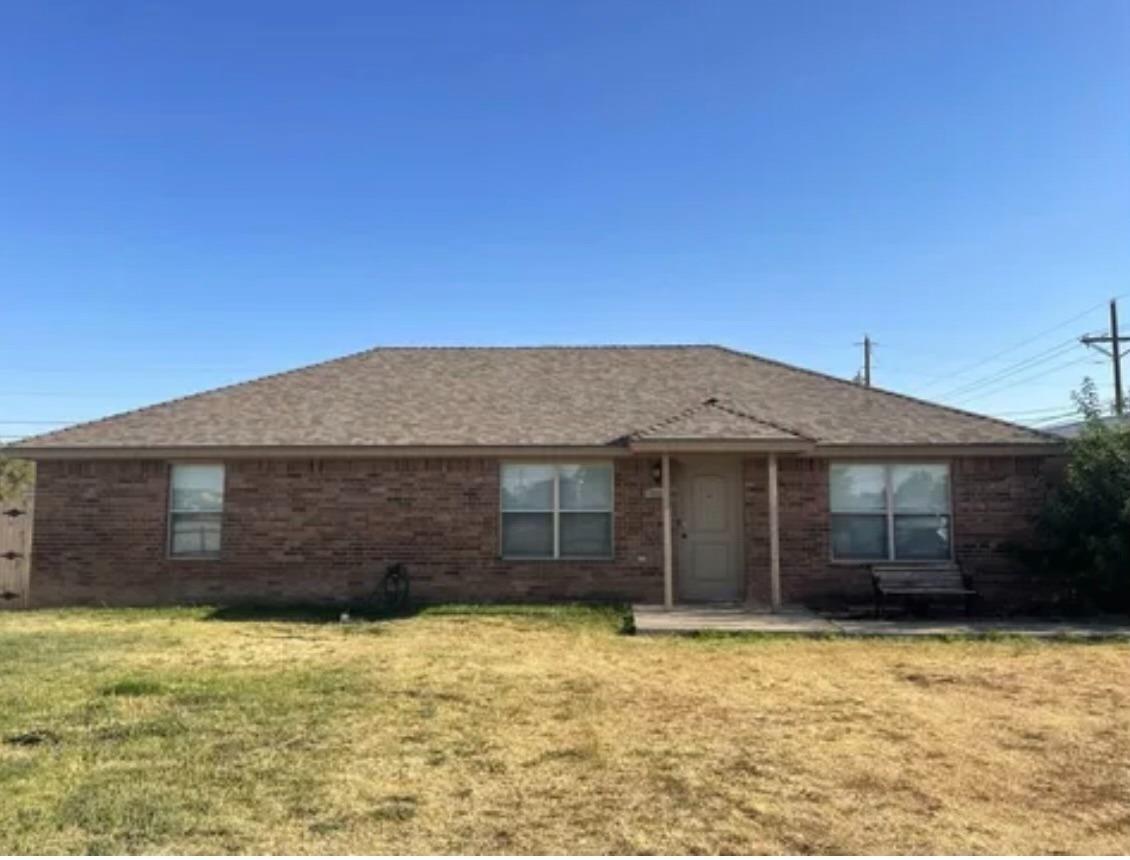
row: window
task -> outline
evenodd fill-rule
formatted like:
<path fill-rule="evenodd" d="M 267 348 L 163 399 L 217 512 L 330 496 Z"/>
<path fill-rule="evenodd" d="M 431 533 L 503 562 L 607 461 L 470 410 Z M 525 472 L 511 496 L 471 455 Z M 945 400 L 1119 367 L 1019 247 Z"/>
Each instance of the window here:
<path fill-rule="evenodd" d="M 611 464 L 503 464 L 501 474 L 501 538 L 502 556 L 509 558 L 610 558 L 612 554 L 613 469 Z"/>
<path fill-rule="evenodd" d="M 171 470 L 171 486 L 169 504 L 169 554 L 174 557 L 197 558 L 218 557 L 220 550 L 221 524 L 224 490 L 224 467 L 220 465 L 188 464 L 174 464 Z"/>
<path fill-rule="evenodd" d="M 949 470 L 948 464 L 832 464 L 830 471 L 830 496 L 832 551 L 834 560 L 889 561 L 944 560 L 951 558 Z"/>

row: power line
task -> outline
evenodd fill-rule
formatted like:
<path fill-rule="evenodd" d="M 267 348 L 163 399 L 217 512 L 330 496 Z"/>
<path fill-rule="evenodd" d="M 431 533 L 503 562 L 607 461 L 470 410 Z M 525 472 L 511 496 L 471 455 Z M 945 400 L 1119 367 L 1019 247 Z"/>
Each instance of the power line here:
<path fill-rule="evenodd" d="M 143 366 L 131 365 L 116 367 L 112 366 L 90 367 L 69 367 L 53 365 L 30 365 L 5 367 L 6 372 L 17 373 L 80 373 L 85 375 L 93 373 L 110 373 L 115 374 L 126 373 L 213 372 L 232 372 L 247 373 L 262 372 L 262 366 L 255 367 L 241 365 L 219 366 L 206 366 L 176 365 L 166 366 L 147 363 Z"/>
<path fill-rule="evenodd" d="M 980 367 L 1003 356 L 1022 348 L 1047 335 L 1068 326 L 1103 306 L 1106 302 L 1101 302 L 1066 320 L 1025 339 L 1018 343 L 997 352 L 985 358 L 966 366 L 962 369 L 941 377 L 939 382 L 954 376 L 962 375 L 973 369 Z M 933 387 L 937 382 L 926 384 L 925 388 Z"/>
<path fill-rule="evenodd" d="M 1066 340 L 1033 355 L 1020 360 L 1002 369 L 975 380 L 960 385 L 953 389 L 937 396 L 943 399 L 957 396 L 961 396 L 1035 366 L 1065 355 L 1077 346 L 1077 339 L 1073 337 Z"/>
<path fill-rule="evenodd" d="M 1033 422 L 1033 426 L 1037 426 L 1041 427 L 1061 421 L 1067 418 L 1079 417 L 1078 409 L 1073 411 L 1067 412 L 1041 419 L 1037 421 Z"/>
<path fill-rule="evenodd" d="M 961 398 L 955 403 L 959 404 L 988 397 L 1033 381 L 1067 368 L 1089 362 L 1090 358 L 1086 357 L 1079 359 L 1075 359 L 1052 368 L 1043 370 L 1034 375 L 1009 382 L 1002 386 L 987 391 L 973 394 Z"/>
<path fill-rule="evenodd" d="M 0 391 L 0 397 L 22 397 L 73 398 L 102 399 L 120 396 L 120 393 L 94 393 L 87 391 L 58 391 L 54 392 L 46 391 Z"/>
<path fill-rule="evenodd" d="M 994 413 L 1003 416 L 1018 416 L 1037 415 L 1045 413 L 1059 412 L 1066 408 L 1062 403 L 1058 405 L 1046 407 Z"/>

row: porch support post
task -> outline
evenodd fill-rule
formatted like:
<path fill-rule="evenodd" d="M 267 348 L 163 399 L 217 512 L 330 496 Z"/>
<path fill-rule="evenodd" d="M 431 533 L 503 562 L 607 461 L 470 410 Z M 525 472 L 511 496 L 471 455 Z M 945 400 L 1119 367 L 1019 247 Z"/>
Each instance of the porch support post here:
<path fill-rule="evenodd" d="M 769 547 L 770 565 L 771 604 L 773 611 L 779 611 L 781 604 L 780 565 L 779 524 L 778 476 L 778 465 L 776 453 L 769 453 L 768 458 L 768 481 Z"/>
<path fill-rule="evenodd" d="M 670 466 L 670 455 L 665 453 L 662 456 L 662 504 L 663 526 L 663 540 L 664 608 L 673 609 L 673 555 Z"/>

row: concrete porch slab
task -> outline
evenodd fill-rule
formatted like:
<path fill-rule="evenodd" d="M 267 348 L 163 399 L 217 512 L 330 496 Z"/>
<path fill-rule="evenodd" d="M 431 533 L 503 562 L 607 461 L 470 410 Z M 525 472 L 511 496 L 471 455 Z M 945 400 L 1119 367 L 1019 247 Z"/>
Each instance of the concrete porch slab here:
<path fill-rule="evenodd" d="M 641 634 L 685 634 L 703 632 L 768 633 L 814 635 L 828 635 L 838 633 L 837 629 L 829 620 L 803 608 L 787 609 L 777 613 L 740 606 L 677 606 L 669 611 L 660 605 L 635 605 L 633 609 L 636 633 Z"/>
<path fill-rule="evenodd" d="M 704 632 L 782 634 L 817 636 L 837 635 L 863 637 L 1021 636 L 1037 638 L 1092 639 L 1130 639 L 1130 619 L 1077 620 L 964 618 L 912 619 L 843 619 L 826 617 L 802 608 L 787 608 L 778 613 L 741 606 L 678 606 L 668 611 L 659 605 L 635 605 L 633 609 L 636 632 L 640 634 L 687 634 Z"/>
<path fill-rule="evenodd" d="M 845 619 L 832 622 L 842 634 L 852 636 L 1015 636 L 1038 638 L 1097 639 L 1130 639 L 1130 620 L 1117 623 L 1102 621 L 1047 620 L 1041 619 L 942 618 L 938 619 Z"/>

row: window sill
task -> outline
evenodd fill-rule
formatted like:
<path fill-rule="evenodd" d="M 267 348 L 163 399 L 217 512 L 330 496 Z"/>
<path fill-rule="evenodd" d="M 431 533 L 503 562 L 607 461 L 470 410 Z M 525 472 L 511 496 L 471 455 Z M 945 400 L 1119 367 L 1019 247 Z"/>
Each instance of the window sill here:
<path fill-rule="evenodd" d="M 575 562 L 611 562 L 615 561 L 615 556 L 580 556 L 550 557 L 498 556 L 497 560 L 512 563 L 519 562 L 548 563 Z"/>
<path fill-rule="evenodd" d="M 180 562 L 205 561 L 221 561 L 221 554 L 203 554 L 187 555 L 179 554 L 177 555 L 166 555 L 167 561 Z"/>
<path fill-rule="evenodd" d="M 855 567 L 881 565 L 893 565 L 924 566 L 955 563 L 955 559 L 950 557 L 937 559 L 916 559 L 912 560 L 892 559 L 830 559 L 829 563 L 834 566 Z"/>

